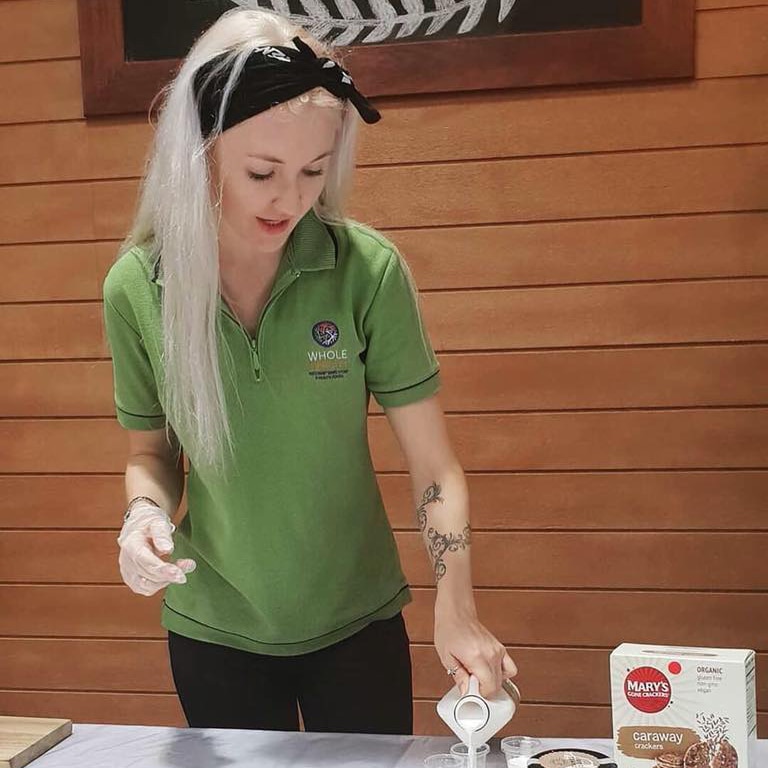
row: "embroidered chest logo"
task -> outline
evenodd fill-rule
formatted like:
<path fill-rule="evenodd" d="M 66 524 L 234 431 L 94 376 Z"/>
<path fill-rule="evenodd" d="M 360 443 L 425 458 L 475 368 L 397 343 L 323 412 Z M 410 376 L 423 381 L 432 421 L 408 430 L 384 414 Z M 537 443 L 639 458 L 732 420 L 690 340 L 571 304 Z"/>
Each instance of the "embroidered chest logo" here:
<path fill-rule="evenodd" d="M 315 380 L 336 379 L 343 378 L 349 371 L 347 349 L 339 348 L 331 349 L 339 340 L 341 335 L 338 326 L 330 320 L 325 320 L 316 323 L 312 328 L 312 338 L 322 349 L 313 348 L 307 352 L 308 360 L 308 372 Z"/>
<path fill-rule="evenodd" d="M 334 345 L 339 340 L 339 330 L 335 323 L 331 321 L 322 321 L 315 324 L 312 330 L 312 335 L 314 339 L 320 346 L 328 348 Z"/>

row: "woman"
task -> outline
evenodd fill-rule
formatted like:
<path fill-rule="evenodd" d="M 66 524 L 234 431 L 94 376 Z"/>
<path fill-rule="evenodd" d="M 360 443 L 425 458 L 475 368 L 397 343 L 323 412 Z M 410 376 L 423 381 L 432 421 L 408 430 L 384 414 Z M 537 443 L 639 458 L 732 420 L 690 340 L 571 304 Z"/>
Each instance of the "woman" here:
<path fill-rule="evenodd" d="M 149 596 L 166 587 L 162 611 L 175 685 L 189 726 L 292 730 L 299 727 L 297 702 L 307 731 L 410 733 L 412 729 L 410 656 L 401 610 L 411 599 L 378 489 L 367 442 L 366 417 L 370 392 L 383 407 L 407 460 L 420 527 L 436 574 L 435 645 L 444 667 L 464 689 L 470 673 L 479 676 L 482 693 L 492 694 L 517 670 L 503 647 L 477 619 L 470 579 L 468 504 L 465 478 L 450 446 L 438 398 L 439 368 L 421 321 L 409 270 L 392 244 L 376 231 L 343 217 L 342 207 L 353 166 L 357 121 L 377 122 L 379 115 L 322 45 L 272 12 L 235 10 L 223 15 L 193 47 L 165 95 L 134 226 L 104 284 L 105 321 L 113 358 L 117 415 L 130 440 L 125 482 L 129 503 L 119 541 L 121 575 L 133 592 Z M 182 454 L 189 458 L 188 511 L 177 531 L 170 522 L 185 489 Z"/>

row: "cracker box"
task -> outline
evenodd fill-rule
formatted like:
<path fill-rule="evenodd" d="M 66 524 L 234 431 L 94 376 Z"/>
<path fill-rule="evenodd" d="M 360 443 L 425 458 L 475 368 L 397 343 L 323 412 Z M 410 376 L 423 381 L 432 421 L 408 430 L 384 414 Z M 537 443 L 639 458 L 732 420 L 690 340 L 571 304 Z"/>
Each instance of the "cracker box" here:
<path fill-rule="evenodd" d="M 616 761 L 619 768 L 756 768 L 756 735 L 755 653 L 751 650 L 668 647 L 625 643 L 616 648 L 610 656 L 613 723 Z"/>

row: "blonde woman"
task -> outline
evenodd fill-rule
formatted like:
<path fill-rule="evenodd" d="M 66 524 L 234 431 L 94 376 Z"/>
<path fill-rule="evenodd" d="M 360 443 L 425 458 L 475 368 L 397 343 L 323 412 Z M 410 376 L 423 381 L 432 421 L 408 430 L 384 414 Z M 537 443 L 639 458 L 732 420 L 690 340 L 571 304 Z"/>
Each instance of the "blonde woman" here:
<path fill-rule="evenodd" d="M 463 687 L 473 672 L 489 695 L 517 670 L 504 648 L 477 619 L 470 578 L 470 534 L 466 480 L 450 445 L 438 399 L 439 367 L 421 321 L 409 270 L 394 246 L 377 231 L 343 217 L 343 205 L 353 167 L 357 121 L 376 122 L 380 117 L 328 49 L 275 13 L 240 9 L 226 13 L 196 42 L 165 94 L 134 225 L 104 283 L 105 323 L 112 352 L 117 416 L 128 435 L 129 451 L 125 476 L 128 506 L 119 540 L 121 577 L 135 593 L 148 596 L 165 589 L 162 613 L 175 685 L 189 726 L 296 730 L 299 708 L 307 731 L 411 733 L 412 693 L 408 639 L 401 612 L 411 598 L 378 488 L 367 442 L 366 419 L 370 393 L 382 405 L 407 459 L 418 521 L 437 579 L 434 640 L 441 662 Z M 183 456 L 188 457 L 187 512 L 176 530 L 171 521 L 180 504 L 185 483 Z"/>

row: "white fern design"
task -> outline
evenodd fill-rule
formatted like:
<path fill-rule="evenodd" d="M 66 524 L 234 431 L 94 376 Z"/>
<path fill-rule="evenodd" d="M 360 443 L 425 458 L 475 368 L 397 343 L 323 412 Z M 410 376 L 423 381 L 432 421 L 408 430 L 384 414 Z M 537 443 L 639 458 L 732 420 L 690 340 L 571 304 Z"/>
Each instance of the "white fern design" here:
<path fill-rule="evenodd" d="M 335 46 L 349 45 L 363 33 L 368 32 L 358 43 L 378 43 L 386 40 L 394 34 L 397 40 L 414 35 L 424 21 L 430 22 L 423 35 L 432 35 L 444 28 L 457 14 L 466 10 L 466 14 L 458 30 L 458 34 L 465 34 L 477 26 L 485 10 L 488 0 L 434 0 L 434 10 L 426 10 L 425 0 L 400 0 L 407 13 L 400 15 L 388 0 L 368 0 L 375 18 L 364 18 L 355 0 L 334 0 L 342 16 L 333 16 L 322 0 L 297 0 L 306 13 L 300 14 L 292 13 L 288 0 L 232 0 L 239 6 L 254 9 L 269 7 L 306 29 L 320 40 L 325 40 L 333 29 L 342 30 L 331 42 Z M 499 0 L 498 22 L 504 21 L 518 0 Z"/>

